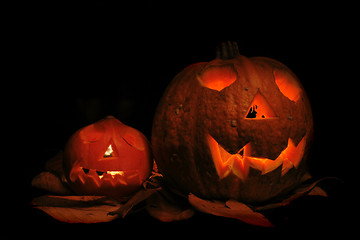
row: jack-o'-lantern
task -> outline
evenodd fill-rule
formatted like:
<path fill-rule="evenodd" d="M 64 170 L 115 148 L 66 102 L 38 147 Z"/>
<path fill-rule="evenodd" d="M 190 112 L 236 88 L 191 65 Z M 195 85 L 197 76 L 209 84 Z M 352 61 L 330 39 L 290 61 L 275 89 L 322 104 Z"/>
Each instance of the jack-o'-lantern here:
<path fill-rule="evenodd" d="M 69 140 L 65 148 L 64 155 L 64 169 L 67 180 L 71 188 L 77 193 L 83 195 L 103 195 L 110 196 L 116 199 L 124 200 L 139 190 L 142 184 L 150 175 L 152 168 L 152 158 L 149 143 L 146 138 L 141 132 L 122 123 L 114 117 L 110 116 L 95 123 L 85 127 L 75 132 Z"/>
<path fill-rule="evenodd" d="M 285 194 L 300 183 L 307 170 L 305 160 L 310 148 L 313 132 L 313 122 L 310 104 L 303 87 L 294 73 L 281 63 L 273 59 L 262 57 L 247 58 L 239 54 L 236 43 L 222 44 L 214 61 L 193 64 L 181 71 L 173 80 L 167 88 L 158 106 L 154 119 L 152 133 L 152 144 L 155 160 L 168 185 L 186 193 L 190 192 L 204 199 L 233 199 L 246 203 L 262 202 Z"/>

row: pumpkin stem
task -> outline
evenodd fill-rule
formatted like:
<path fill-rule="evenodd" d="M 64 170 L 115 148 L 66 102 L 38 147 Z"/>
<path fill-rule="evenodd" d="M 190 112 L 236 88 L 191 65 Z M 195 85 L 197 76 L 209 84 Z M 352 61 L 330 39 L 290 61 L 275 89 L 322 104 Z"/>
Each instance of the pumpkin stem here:
<path fill-rule="evenodd" d="M 233 41 L 226 41 L 228 42 L 223 42 L 217 47 L 216 52 L 216 58 L 225 60 L 235 58 L 239 53 L 237 42 Z"/>

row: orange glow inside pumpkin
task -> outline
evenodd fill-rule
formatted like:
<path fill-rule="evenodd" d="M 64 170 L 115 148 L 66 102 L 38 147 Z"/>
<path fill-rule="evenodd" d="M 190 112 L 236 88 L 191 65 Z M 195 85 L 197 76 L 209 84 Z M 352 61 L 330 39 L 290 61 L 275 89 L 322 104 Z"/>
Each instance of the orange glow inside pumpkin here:
<path fill-rule="evenodd" d="M 147 179 L 151 172 L 152 164 L 151 153 L 147 139 L 137 130 L 123 124 L 118 120 L 110 116 L 97 122 L 83 128 L 74 133 L 68 142 L 65 148 L 64 161 L 64 169 L 67 180 L 71 189 L 78 194 L 91 195 L 102 195 L 109 196 L 122 201 L 126 199 L 141 188 L 141 184 Z"/>
<path fill-rule="evenodd" d="M 282 71 L 276 70 L 276 68 L 273 72 L 274 78 L 275 78 L 275 82 L 282 94 L 291 100 L 297 102 L 299 99 L 302 91 L 296 79 L 293 78 L 289 73 Z"/>
<path fill-rule="evenodd" d="M 228 153 L 222 146 L 217 143 L 215 139 L 208 135 L 207 139 L 215 167 L 218 175 L 221 179 L 226 177 L 232 172 L 241 179 L 244 180 L 247 178 L 249 171 L 249 167 L 259 170 L 264 174 L 272 171 L 282 165 L 282 176 L 286 173 L 293 167 L 297 168 L 299 165 L 304 154 L 306 139 L 305 135 L 296 147 L 293 142 L 289 137 L 287 146 L 275 160 L 265 158 L 251 157 L 251 141 L 247 144 L 236 153 L 232 154 Z"/>
<path fill-rule="evenodd" d="M 275 118 L 277 117 L 275 113 L 272 109 L 271 107 L 262 94 L 258 91 L 253 100 L 248 110 L 245 118 L 259 119 L 270 118 Z"/>
<path fill-rule="evenodd" d="M 231 84 L 236 81 L 237 77 L 237 73 L 233 66 L 231 65 L 224 65 L 222 66 L 218 66 L 210 67 L 202 72 L 201 75 L 198 75 L 197 78 L 201 86 L 209 88 L 215 90 L 220 91 Z"/>

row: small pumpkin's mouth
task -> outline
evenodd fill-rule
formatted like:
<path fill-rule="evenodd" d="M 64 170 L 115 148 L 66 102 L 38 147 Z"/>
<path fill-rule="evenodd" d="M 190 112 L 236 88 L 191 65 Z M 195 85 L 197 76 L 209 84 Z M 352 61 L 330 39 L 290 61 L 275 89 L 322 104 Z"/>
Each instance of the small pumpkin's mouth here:
<path fill-rule="evenodd" d="M 302 160 L 304 154 L 306 139 L 306 134 L 296 147 L 293 142 L 289 137 L 287 146 L 275 160 L 250 156 L 251 148 L 251 142 L 247 144 L 236 153 L 232 154 L 226 151 L 221 145 L 217 143 L 215 139 L 208 135 L 207 140 L 212 157 L 218 176 L 222 179 L 229 175 L 231 172 L 244 181 L 247 177 L 249 172 L 249 168 L 251 167 L 260 171 L 265 174 L 276 169 L 282 165 L 282 169 L 281 174 L 284 175 L 293 167 L 297 168 Z"/>
<path fill-rule="evenodd" d="M 136 184 L 141 184 L 139 170 L 103 170 L 87 168 L 80 166 L 73 166 L 70 173 L 70 180 L 73 182 L 80 182 L 84 184 L 88 182 L 93 182 L 99 187 L 103 185 L 109 185 L 115 187 L 120 186 L 124 186 Z"/>
<path fill-rule="evenodd" d="M 93 172 L 95 171 L 96 173 L 99 177 L 101 179 L 108 174 L 114 179 L 116 175 L 124 176 L 125 172 L 123 171 L 101 171 L 94 169 L 90 169 L 82 167 L 82 169 L 85 174 L 89 174 L 91 170 Z"/>

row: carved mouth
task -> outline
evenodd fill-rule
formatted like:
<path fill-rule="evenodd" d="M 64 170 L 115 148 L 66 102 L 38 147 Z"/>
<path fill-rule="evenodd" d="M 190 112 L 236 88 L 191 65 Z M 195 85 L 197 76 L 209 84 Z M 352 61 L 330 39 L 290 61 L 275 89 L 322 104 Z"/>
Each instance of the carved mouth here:
<path fill-rule="evenodd" d="M 215 167 L 220 179 L 224 178 L 230 174 L 231 172 L 244 181 L 247 177 L 249 172 L 249 168 L 251 167 L 260 171 L 265 174 L 274 170 L 282 165 L 282 175 L 286 174 L 293 167 L 297 168 L 302 160 L 305 148 L 305 144 L 306 134 L 296 147 L 293 142 L 289 137 L 287 146 L 275 160 L 273 160 L 266 158 L 260 158 L 251 156 L 251 141 L 247 144 L 236 153 L 232 154 L 226 151 L 221 145 L 217 143 L 215 139 L 208 135 L 207 140 Z"/>
<path fill-rule="evenodd" d="M 80 166 L 73 166 L 73 167 L 70 173 L 70 180 L 73 182 L 80 182 L 84 184 L 91 182 L 95 184 L 97 187 L 106 186 L 111 186 L 113 187 L 122 186 L 135 185 L 133 184 L 139 185 L 141 184 L 139 170 L 102 170 L 87 168 Z"/>
<path fill-rule="evenodd" d="M 86 174 L 90 174 L 94 175 L 93 171 L 94 172 L 95 171 L 99 178 L 100 179 L 101 179 L 105 176 L 107 176 L 107 174 L 111 174 L 109 175 L 114 179 L 116 175 L 124 176 L 125 171 L 100 171 L 92 169 L 90 169 L 82 167 L 83 172 Z"/>

